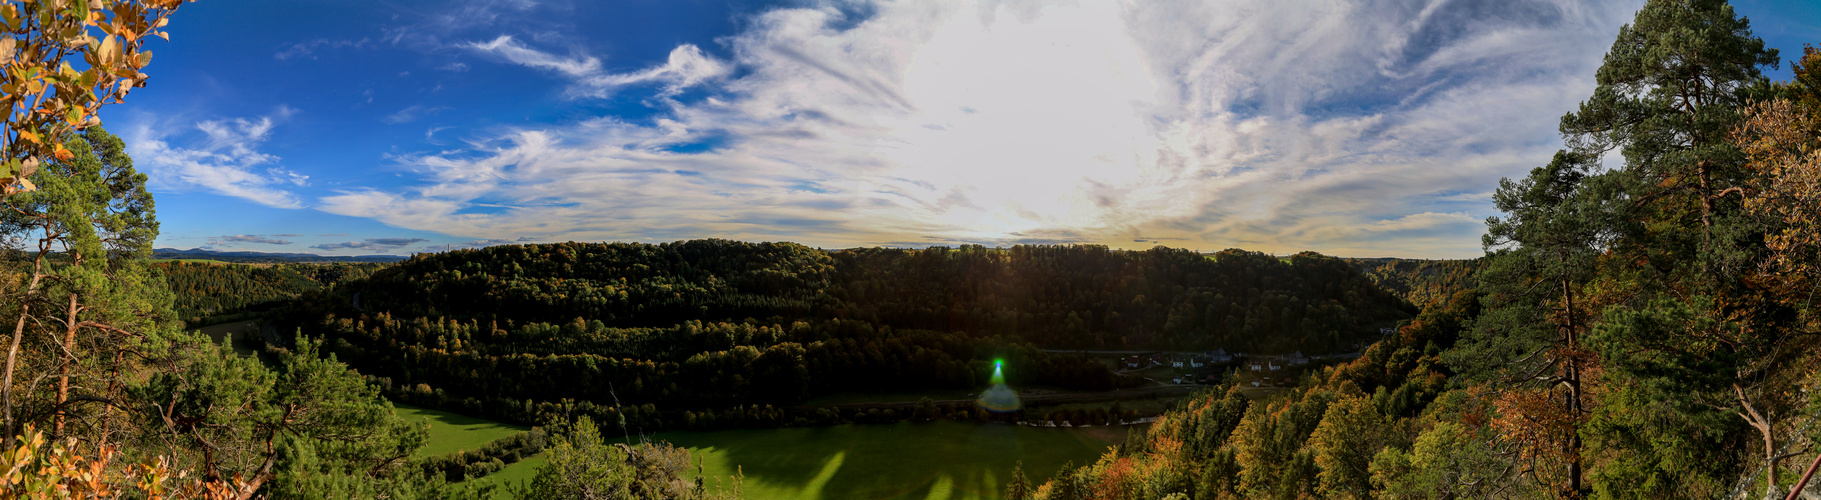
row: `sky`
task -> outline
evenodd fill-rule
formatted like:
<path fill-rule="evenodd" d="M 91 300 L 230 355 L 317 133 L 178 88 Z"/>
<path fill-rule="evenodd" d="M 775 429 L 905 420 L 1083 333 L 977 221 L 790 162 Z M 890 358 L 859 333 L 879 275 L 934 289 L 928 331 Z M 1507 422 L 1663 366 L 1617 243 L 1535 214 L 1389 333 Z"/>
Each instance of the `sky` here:
<path fill-rule="evenodd" d="M 156 246 L 337 255 L 402 254 L 515 243 L 571 241 L 660 242 L 701 238 L 796 242 L 821 248 L 1091 243 L 1136 250 L 1160 245 L 1211 252 L 1231 247 L 1282 254 L 1308 250 L 1348 257 L 1467 258 L 1482 254 L 1479 242 L 1499 178 L 1523 176 L 1562 147 L 1558 119 L 1590 94 L 1601 58 L 1642 1 L 1490 0 L 949 1 L 537 0 L 204 0 L 186 5 L 172 18 L 170 42 L 155 42 L 148 86 L 101 112 L 107 128 L 125 139 L 137 168 L 150 176 L 162 231 Z M 1821 7 L 1802 1 L 1738 0 L 1734 6 L 1786 61 L 1821 36 Z M 1788 63 L 1766 74 L 1788 80 Z"/>

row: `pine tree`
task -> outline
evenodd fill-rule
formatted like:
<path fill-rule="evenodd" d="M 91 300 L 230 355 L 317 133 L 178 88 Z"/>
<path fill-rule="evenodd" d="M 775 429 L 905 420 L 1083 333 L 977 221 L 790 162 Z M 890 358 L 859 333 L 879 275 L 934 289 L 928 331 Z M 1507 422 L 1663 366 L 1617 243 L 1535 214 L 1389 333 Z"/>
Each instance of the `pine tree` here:
<path fill-rule="evenodd" d="M 1582 338 L 1589 328 L 1590 305 L 1584 290 L 1595 271 L 1600 253 L 1613 239 L 1613 223 L 1624 208 L 1615 206 L 1611 178 L 1597 177 L 1588 157 L 1563 150 L 1547 165 L 1518 181 L 1502 180 L 1493 200 L 1507 217 L 1489 219 L 1484 242 L 1491 259 L 1479 279 L 1488 294 L 1488 309 L 1458 349 L 1450 353 L 1450 363 L 1462 369 L 1465 374 L 1493 388 L 1507 418 L 1500 421 L 1507 438 L 1522 444 L 1527 456 L 1558 467 L 1532 471 L 1540 482 L 1556 485 L 1565 496 L 1579 496 L 1585 490 L 1580 429 L 1586 420 L 1589 402 L 1585 388 L 1590 359 Z"/>
<path fill-rule="evenodd" d="M 1029 483 L 1022 470 L 1022 461 L 1018 461 L 1014 467 L 1011 478 L 1006 487 L 1005 499 L 1010 500 L 1029 500 L 1031 496 L 1031 488 Z"/>

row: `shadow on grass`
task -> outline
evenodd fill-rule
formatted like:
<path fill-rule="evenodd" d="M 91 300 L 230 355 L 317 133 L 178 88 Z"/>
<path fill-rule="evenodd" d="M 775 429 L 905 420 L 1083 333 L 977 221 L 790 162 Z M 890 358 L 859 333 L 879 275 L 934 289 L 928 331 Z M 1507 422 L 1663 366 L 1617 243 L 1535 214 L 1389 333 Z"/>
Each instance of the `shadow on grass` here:
<path fill-rule="evenodd" d="M 1015 462 L 1023 460 L 1027 478 L 1038 484 L 1047 479 L 1066 461 L 1082 466 L 1095 460 L 1112 444 L 1072 430 L 1035 428 L 1006 425 L 934 422 L 782 429 L 663 433 L 651 437 L 694 449 L 702 459 L 709 475 L 731 475 L 736 465 L 744 471 L 746 498 L 859 499 L 920 498 L 999 498 Z"/>
<path fill-rule="evenodd" d="M 431 424 L 429 441 L 414 454 L 419 457 L 439 455 L 462 450 L 477 449 L 492 441 L 523 431 L 528 428 L 458 414 L 394 403 L 395 410 L 401 419 L 411 424 L 426 420 Z"/>

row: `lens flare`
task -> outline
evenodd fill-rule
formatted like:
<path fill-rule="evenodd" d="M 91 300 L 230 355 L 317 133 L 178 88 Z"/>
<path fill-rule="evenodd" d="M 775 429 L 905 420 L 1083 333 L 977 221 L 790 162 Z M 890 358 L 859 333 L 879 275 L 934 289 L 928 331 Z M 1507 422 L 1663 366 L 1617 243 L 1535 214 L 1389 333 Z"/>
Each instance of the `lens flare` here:
<path fill-rule="evenodd" d="M 1003 368 L 1003 360 L 995 358 L 994 369 L 991 379 L 991 385 L 980 397 L 977 402 L 981 407 L 989 411 L 1000 413 L 1007 413 L 1017 411 L 1021 406 L 1016 391 L 1012 390 L 1004 383 Z"/>

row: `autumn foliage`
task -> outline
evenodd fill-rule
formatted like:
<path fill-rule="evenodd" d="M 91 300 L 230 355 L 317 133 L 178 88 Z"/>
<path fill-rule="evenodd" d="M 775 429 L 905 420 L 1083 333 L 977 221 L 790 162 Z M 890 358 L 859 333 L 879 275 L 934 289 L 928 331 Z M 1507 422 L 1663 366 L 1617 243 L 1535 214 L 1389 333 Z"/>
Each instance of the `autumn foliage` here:
<path fill-rule="evenodd" d="M 67 161 L 74 157 L 65 144 L 72 133 L 101 123 L 97 113 L 103 105 L 122 102 L 132 88 L 143 87 L 149 75 L 142 71 L 152 60 L 152 53 L 142 47 L 149 38 L 170 39 L 165 29 L 173 12 L 182 4 L 192 0 L 7 0 L 0 4 L 0 20 L 7 36 L 0 36 L 0 101 L 6 109 L 5 129 L 0 131 L 0 197 L 37 188 L 30 179 L 44 162 L 54 159 Z"/>

